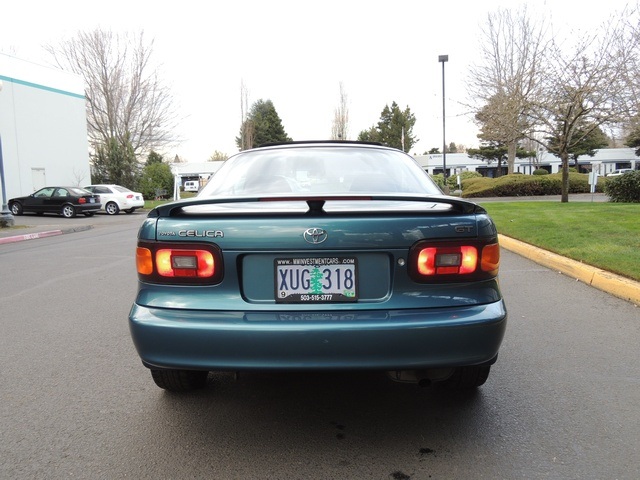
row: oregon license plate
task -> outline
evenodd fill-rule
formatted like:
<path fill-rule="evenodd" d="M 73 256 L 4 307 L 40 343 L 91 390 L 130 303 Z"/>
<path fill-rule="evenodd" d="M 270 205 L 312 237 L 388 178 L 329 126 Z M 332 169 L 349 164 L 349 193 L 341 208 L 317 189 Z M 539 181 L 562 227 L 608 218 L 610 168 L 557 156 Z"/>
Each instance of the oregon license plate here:
<path fill-rule="evenodd" d="M 300 257 L 296 258 L 279 258 L 274 260 L 275 280 L 275 298 L 278 303 L 320 303 L 353 302 L 357 301 L 357 260 L 352 257 Z"/>

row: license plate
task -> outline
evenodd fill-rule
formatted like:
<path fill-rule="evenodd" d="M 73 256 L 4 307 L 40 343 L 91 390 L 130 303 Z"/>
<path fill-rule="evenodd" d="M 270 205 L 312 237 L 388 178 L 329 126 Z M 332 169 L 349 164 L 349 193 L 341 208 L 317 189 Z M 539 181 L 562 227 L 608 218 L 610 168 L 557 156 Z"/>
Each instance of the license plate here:
<path fill-rule="evenodd" d="M 274 260 L 275 280 L 275 300 L 279 303 L 328 303 L 351 302 L 357 301 L 357 260 L 352 257 L 299 257 L 297 258 L 279 258 Z"/>
<path fill-rule="evenodd" d="M 95 203 L 95 199 L 94 198 L 90 198 L 89 201 L 91 203 Z"/>

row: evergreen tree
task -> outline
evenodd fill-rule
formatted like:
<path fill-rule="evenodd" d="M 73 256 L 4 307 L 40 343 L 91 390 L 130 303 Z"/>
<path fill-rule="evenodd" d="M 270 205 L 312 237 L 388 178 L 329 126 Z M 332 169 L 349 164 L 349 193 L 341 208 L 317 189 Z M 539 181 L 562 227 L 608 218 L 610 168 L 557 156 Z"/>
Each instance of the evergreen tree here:
<path fill-rule="evenodd" d="M 387 104 L 381 113 L 380 119 L 377 125 L 361 132 L 357 139 L 361 141 L 370 141 L 377 142 L 408 152 L 418 140 L 413 134 L 413 130 L 416 120 L 408 107 L 402 112 L 394 100 L 390 108 Z"/>
<path fill-rule="evenodd" d="M 252 139 L 251 144 L 245 147 L 251 148 L 269 143 L 275 143 L 291 141 L 291 138 L 286 134 L 280 118 L 271 100 L 261 100 L 255 102 L 252 106 L 247 118 L 243 123 L 240 131 L 241 135 L 236 138 L 236 143 L 239 148 L 242 148 L 241 137 L 243 132 L 251 129 L 251 135 L 247 136 Z"/>
<path fill-rule="evenodd" d="M 569 147 L 567 148 L 570 159 L 574 160 L 574 166 L 579 171 L 578 157 L 582 155 L 593 157 L 598 149 L 603 148 L 608 146 L 609 140 L 607 136 L 600 127 L 595 127 L 590 126 L 586 127 L 579 127 L 575 129 L 574 135 L 577 141 L 571 142 Z M 549 151 L 554 153 L 558 150 L 562 140 L 556 136 L 547 138 Z"/>
<path fill-rule="evenodd" d="M 625 145 L 632 148 L 635 148 L 635 155 L 640 157 L 640 126 L 636 126 L 630 133 L 626 138 Z"/>
<path fill-rule="evenodd" d="M 140 166 L 128 136 L 127 136 L 122 144 L 114 136 L 105 144 L 97 147 L 92 166 L 92 183 L 111 183 L 120 185 L 132 189 L 136 189 L 140 174 Z"/>
<path fill-rule="evenodd" d="M 164 191 L 168 194 L 173 191 L 174 185 L 174 178 L 170 167 L 166 162 L 159 162 L 147 163 L 143 170 L 138 189 L 146 199 L 152 199 L 156 197 L 158 191 Z"/>
<path fill-rule="evenodd" d="M 163 163 L 164 161 L 163 156 L 152 150 L 147 157 L 146 165 L 156 164 L 157 163 Z"/>

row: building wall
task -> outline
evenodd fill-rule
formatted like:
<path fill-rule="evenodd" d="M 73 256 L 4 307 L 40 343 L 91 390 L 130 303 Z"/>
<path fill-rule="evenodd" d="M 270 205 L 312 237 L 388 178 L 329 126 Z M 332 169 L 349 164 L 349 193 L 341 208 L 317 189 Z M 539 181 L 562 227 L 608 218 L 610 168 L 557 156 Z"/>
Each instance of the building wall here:
<path fill-rule="evenodd" d="M 89 148 L 88 144 L 84 89 L 82 77 L 0 54 L 0 79 L 2 86 L 0 93 L 0 131 L 7 198 L 29 194 L 45 185 L 63 185 L 78 186 L 90 183 Z"/>
<path fill-rule="evenodd" d="M 640 168 L 640 160 L 635 154 L 635 148 L 598 149 L 593 157 L 585 155 L 578 158 L 581 171 L 596 171 L 600 175 L 605 175 L 619 168 Z M 476 171 L 485 176 L 495 176 L 497 165 L 496 161 L 490 164 L 473 158 L 464 153 L 446 154 L 446 168 L 449 176 L 464 171 Z M 432 154 L 430 155 L 419 155 L 415 156 L 416 161 L 430 174 L 442 173 L 443 167 L 443 154 Z M 542 152 L 538 160 L 540 167 L 548 170 L 552 173 L 558 173 L 562 168 L 560 158 L 547 152 Z M 530 174 L 535 168 L 531 159 L 515 159 L 515 173 Z M 506 173 L 507 165 L 505 160 L 501 165 Z M 570 159 L 570 167 L 574 167 L 574 161 Z"/>

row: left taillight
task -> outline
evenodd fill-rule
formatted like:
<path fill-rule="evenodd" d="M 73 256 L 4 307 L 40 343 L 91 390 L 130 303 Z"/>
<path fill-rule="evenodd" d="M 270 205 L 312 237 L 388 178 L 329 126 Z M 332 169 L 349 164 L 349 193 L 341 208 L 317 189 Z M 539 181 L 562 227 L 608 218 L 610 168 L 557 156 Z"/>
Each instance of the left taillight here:
<path fill-rule="evenodd" d="M 144 281 L 158 283 L 201 284 L 215 284 L 221 281 L 223 274 L 223 266 L 221 252 L 216 246 L 205 244 L 172 244 L 148 242 L 139 242 L 136 253 L 136 264 L 139 278 Z"/>
<path fill-rule="evenodd" d="M 411 278 L 420 283 L 455 282 L 477 280 L 492 278 L 498 275 L 500 253 L 497 239 L 493 238 L 487 241 L 482 240 L 442 242 L 419 241 L 410 249 L 408 268 Z"/>

